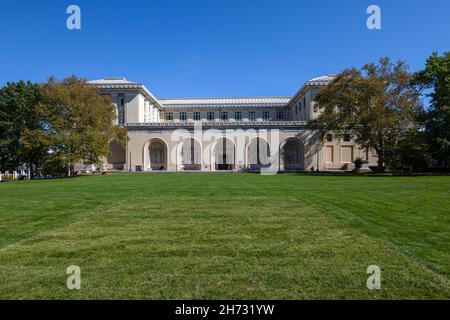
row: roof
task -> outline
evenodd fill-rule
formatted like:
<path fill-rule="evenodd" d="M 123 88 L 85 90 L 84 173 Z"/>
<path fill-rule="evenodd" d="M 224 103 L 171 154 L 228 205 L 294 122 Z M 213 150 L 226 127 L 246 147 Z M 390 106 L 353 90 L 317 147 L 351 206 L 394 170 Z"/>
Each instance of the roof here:
<path fill-rule="evenodd" d="M 155 103 L 160 106 L 177 108 L 202 107 L 285 107 L 299 95 L 309 86 L 319 86 L 328 85 L 336 76 L 336 74 L 330 74 L 320 77 L 314 78 L 306 82 L 293 97 L 241 97 L 219 98 L 174 98 L 156 99 L 150 91 L 142 84 L 130 81 L 123 77 L 112 77 L 89 81 L 88 83 L 96 86 L 101 89 L 136 89 L 141 90 Z"/>
<path fill-rule="evenodd" d="M 289 97 L 244 97 L 240 98 L 190 98 L 158 99 L 164 107 L 231 107 L 235 106 L 242 107 L 283 107 L 287 105 L 291 98 Z"/>
<path fill-rule="evenodd" d="M 337 75 L 335 74 L 327 74 L 329 75 L 318 77 L 310 80 L 305 84 L 308 85 L 326 85 L 328 84 L 335 79 Z"/>
<path fill-rule="evenodd" d="M 101 79 L 88 81 L 89 84 L 102 85 L 136 85 L 139 83 L 133 82 L 132 82 L 123 77 L 109 77 L 111 78 L 107 78 Z"/>
<path fill-rule="evenodd" d="M 307 87 L 314 86 L 325 86 L 335 79 L 337 75 L 335 74 L 329 74 L 327 75 L 311 79 L 304 84 L 291 99 L 290 102 L 292 102 L 297 99 L 296 98 L 300 96 L 302 92 L 304 92 Z"/>
<path fill-rule="evenodd" d="M 143 92 L 151 101 L 159 106 L 162 106 L 156 97 L 142 84 L 130 81 L 123 77 L 109 77 L 109 78 L 87 81 L 88 84 L 94 85 L 100 89 L 133 89 L 142 90 Z"/>

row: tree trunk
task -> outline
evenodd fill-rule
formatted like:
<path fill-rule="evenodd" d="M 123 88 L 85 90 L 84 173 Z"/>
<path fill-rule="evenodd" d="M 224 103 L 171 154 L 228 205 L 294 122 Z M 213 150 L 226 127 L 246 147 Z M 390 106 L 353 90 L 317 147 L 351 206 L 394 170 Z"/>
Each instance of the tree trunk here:
<path fill-rule="evenodd" d="M 33 162 L 31 159 L 29 162 L 29 178 L 31 181 L 34 177 L 33 170 Z"/>
<path fill-rule="evenodd" d="M 381 152 L 377 152 L 378 158 L 377 165 L 377 169 L 379 172 L 383 172 L 384 170 L 384 154 Z"/>
<path fill-rule="evenodd" d="M 384 165 L 383 167 L 385 160 L 384 147 L 384 143 L 382 138 L 382 134 L 380 131 L 378 134 L 378 148 L 376 149 L 378 157 L 378 170 L 379 172 L 383 172 L 384 170 Z"/>

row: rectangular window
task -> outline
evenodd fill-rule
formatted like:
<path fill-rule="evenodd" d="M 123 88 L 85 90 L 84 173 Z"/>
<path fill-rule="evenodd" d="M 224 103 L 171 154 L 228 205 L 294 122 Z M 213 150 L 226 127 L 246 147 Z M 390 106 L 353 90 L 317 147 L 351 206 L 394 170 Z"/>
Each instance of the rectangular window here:
<path fill-rule="evenodd" d="M 235 112 L 235 121 L 242 121 L 242 112 L 238 111 L 239 112 Z"/>
<path fill-rule="evenodd" d="M 263 111 L 262 118 L 263 116 L 263 121 L 269 121 L 270 117 L 270 112 L 268 111 Z"/>
<path fill-rule="evenodd" d="M 224 121 L 228 121 L 228 112 L 221 112 L 220 117 L 221 120 Z"/>
<path fill-rule="evenodd" d="M 329 163 L 333 163 L 334 161 L 334 153 L 333 146 L 327 146 L 326 149 L 326 162 Z"/>
<path fill-rule="evenodd" d="M 304 121 L 305 119 L 307 114 L 306 105 L 306 97 L 303 98 L 302 109 L 302 117 Z"/>
<path fill-rule="evenodd" d="M 124 94 L 119 94 L 118 97 L 118 124 L 120 125 L 124 125 L 125 123 L 125 98 Z"/>
<path fill-rule="evenodd" d="M 333 135 L 331 134 L 327 134 L 326 138 L 327 142 L 332 142 L 333 140 Z"/>
<path fill-rule="evenodd" d="M 165 116 L 166 121 L 171 121 L 169 122 L 173 121 L 173 112 L 167 112 L 166 111 Z"/>
<path fill-rule="evenodd" d="M 187 121 L 187 113 L 185 112 L 180 112 L 180 121 L 184 122 Z"/>
<path fill-rule="evenodd" d="M 277 110 L 277 121 L 283 121 L 284 119 L 284 111 L 282 110 Z"/>
<path fill-rule="evenodd" d="M 200 112 L 194 112 L 193 116 L 193 120 L 195 121 L 199 121 L 201 120 L 201 116 Z"/>
<path fill-rule="evenodd" d="M 254 111 L 250 111 L 249 114 L 249 121 L 256 121 L 256 112 Z"/>
<path fill-rule="evenodd" d="M 345 146 L 341 147 L 341 162 L 344 163 L 349 163 L 353 162 L 353 147 L 351 146 Z"/>
<path fill-rule="evenodd" d="M 215 121 L 215 115 L 213 111 L 209 111 L 208 113 L 207 111 L 207 120 L 210 121 Z"/>

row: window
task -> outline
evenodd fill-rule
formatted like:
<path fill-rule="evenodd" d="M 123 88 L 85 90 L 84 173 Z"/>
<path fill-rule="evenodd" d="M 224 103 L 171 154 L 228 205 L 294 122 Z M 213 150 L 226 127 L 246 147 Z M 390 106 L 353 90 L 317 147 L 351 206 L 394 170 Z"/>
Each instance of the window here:
<path fill-rule="evenodd" d="M 306 97 L 303 98 L 302 108 L 303 112 L 302 110 L 303 117 L 306 117 Z"/>
<path fill-rule="evenodd" d="M 180 121 L 184 122 L 187 121 L 187 113 L 185 112 L 180 112 Z"/>
<path fill-rule="evenodd" d="M 319 92 L 319 89 L 315 88 L 311 89 L 311 101 L 314 101 L 316 96 Z"/>
<path fill-rule="evenodd" d="M 173 121 L 173 112 L 167 112 L 166 111 L 165 116 L 166 121 Z"/>
<path fill-rule="evenodd" d="M 148 100 L 145 100 L 144 105 L 144 122 L 149 122 L 149 104 Z"/>
<path fill-rule="evenodd" d="M 228 121 L 228 112 L 221 112 L 220 115 L 220 119 L 223 121 Z"/>
<path fill-rule="evenodd" d="M 331 134 L 327 134 L 326 139 L 327 142 L 332 142 L 333 140 L 333 135 Z"/>
<path fill-rule="evenodd" d="M 263 121 L 269 121 L 270 117 L 270 112 L 268 111 L 263 111 L 262 118 L 263 116 Z"/>
<path fill-rule="evenodd" d="M 249 120 L 252 121 L 256 121 L 256 112 L 254 111 L 250 111 L 249 114 Z"/>
<path fill-rule="evenodd" d="M 201 120 L 201 116 L 200 112 L 194 112 L 193 116 L 193 120 L 195 121 L 199 121 Z"/>
<path fill-rule="evenodd" d="M 329 163 L 333 163 L 334 161 L 334 151 L 333 146 L 327 146 L 326 149 L 326 162 Z"/>
<path fill-rule="evenodd" d="M 343 138 L 344 142 L 350 142 L 351 140 L 351 135 L 349 134 L 344 134 L 344 137 Z"/>
<path fill-rule="evenodd" d="M 213 111 L 208 111 L 207 114 L 207 120 L 210 121 L 215 121 L 215 115 Z"/>
<path fill-rule="evenodd" d="M 238 111 L 239 112 L 235 112 L 235 121 L 242 121 L 242 112 Z"/>
<path fill-rule="evenodd" d="M 118 124 L 120 125 L 124 125 L 125 123 L 125 95 L 123 94 L 119 94 L 118 97 Z"/>
<path fill-rule="evenodd" d="M 277 121 L 283 121 L 284 119 L 284 111 L 282 110 L 277 110 Z"/>
<path fill-rule="evenodd" d="M 350 163 L 354 161 L 353 154 L 353 147 L 351 146 L 345 146 L 341 147 L 341 163 Z"/>

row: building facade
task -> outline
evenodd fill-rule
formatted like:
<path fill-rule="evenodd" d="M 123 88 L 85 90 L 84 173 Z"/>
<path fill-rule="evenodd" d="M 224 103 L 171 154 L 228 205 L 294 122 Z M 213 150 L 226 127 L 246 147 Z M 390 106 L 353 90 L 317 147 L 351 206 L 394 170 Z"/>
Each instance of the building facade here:
<path fill-rule="evenodd" d="M 359 149 L 350 135 L 338 139 L 330 134 L 323 138 L 320 131 L 309 126 L 308 122 L 318 116 L 318 112 L 314 109 L 314 99 L 321 86 L 326 86 L 333 80 L 333 74 L 309 80 L 293 97 L 212 98 L 190 98 L 158 99 L 142 84 L 129 81 L 124 78 L 107 78 L 88 82 L 92 85 L 98 87 L 102 95 L 109 95 L 116 109 L 117 117 L 115 124 L 127 128 L 129 140 L 125 149 L 115 143 L 111 143 L 111 153 L 104 165 L 109 170 L 132 171 L 262 171 L 268 172 L 289 171 L 308 171 L 315 170 L 326 171 L 349 170 L 353 169 L 353 161 L 358 158 L 368 161 L 370 165 L 376 165 L 376 157 L 371 151 Z"/>

